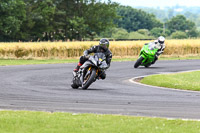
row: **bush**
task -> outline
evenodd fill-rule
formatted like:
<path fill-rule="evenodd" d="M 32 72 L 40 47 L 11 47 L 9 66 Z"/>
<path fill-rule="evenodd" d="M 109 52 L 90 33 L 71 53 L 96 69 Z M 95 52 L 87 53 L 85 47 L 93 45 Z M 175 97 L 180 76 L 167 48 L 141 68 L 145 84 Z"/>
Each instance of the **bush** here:
<path fill-rule="evenodd" d="M 129 34 L 128 40 L 129 39 L 154 39 L 154 37 L 146 35 L 141 34 L 137 32 L 132 32 L 130 33 Z"/>
<path fill-rule="evenodd" d="M 173 40 L 174 39 L 183 39 L 188 38 L 187 34 L 185 32 L 179 31 L 175 31 L 177 32 L 173 32 L 171 36 Z"/>
<path fill-rule="evenodd" d="M 199 32 L 195 29 L 193 29 L 187 32 L 188 37 L 198 37 L 199 36 Z"/>
<path fill-rule="evenodd" d="M 148 36 L 149 34 L 149 30 L 147 29 L 139 29 L 137 32 L 144 35 Z"/>
<path fill-rule="evenodd" d="M 128 39 L 129 33 L 124 29 L 120 28 L 116 30 L 117 31 L 112 34 L 112 38 L 117 39 Z"/>
<path fill-rule="evenodd" d="M 165 33 L 164 34 L 163 28 L 153 28 L 150 32 L 151 35 L 155 37 L 164 36 L 169 36 L 170 35 L 170 31 L 167 29 L 165 29 Z"/>

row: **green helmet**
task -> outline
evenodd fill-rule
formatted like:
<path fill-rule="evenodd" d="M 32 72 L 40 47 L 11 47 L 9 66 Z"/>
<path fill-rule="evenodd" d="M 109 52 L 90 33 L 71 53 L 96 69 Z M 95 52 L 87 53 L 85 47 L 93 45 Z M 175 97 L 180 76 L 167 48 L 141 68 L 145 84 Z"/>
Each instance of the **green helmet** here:
<path fill-rule="evenodd" d="M 104 48 L 109 48 L 109 40 L 107 39 L 104 38 L 100 39 L 99 45 L 103 47 Z"/>

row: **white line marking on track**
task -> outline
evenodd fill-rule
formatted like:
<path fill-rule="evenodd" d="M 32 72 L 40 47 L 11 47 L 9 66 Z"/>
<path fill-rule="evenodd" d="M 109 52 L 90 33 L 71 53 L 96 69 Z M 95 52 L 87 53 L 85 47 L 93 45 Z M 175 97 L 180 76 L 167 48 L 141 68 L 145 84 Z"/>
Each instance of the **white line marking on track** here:
<path fill-rule="evenodd" d="M 162 72 L 158 74 L 153 74 L 141 76 L 136 77 L 129 79 L 130 82 L 136 84 L 145 86 L 150 87 L 161 89 L 170 90 L 182 92 L 198 93 L 200 93 L 199 91 L 182 90 L 172 88 L 168 88 L 156 86 L 149 85 L 140 83 L 141 82 L 136 82 L 135 80 L 139 78 L 143 78 L 151 75 L 155 75 L 166 74 L 178 73 L 189 72 L 200 71 L 200 70 L 189 70 L 191 71 L 186 71 L 172 72 Z M 200 119 L 189 119 L 181 118 L 183 119 L 179 118 L 165 118 L 168 120 L 177 120 L 179 119 L 185 121 L 200 121 Z"/>
<path fill-rule="evenodd" d="M 149 75 L 143 75 L 145 76 L 140 76 L 129 79 L 129 81 L 135 84 L 142 85 L 144 86 L 157 88 L 161 89 L 170 90 L 184 92 L 199 93 L 200 93 L 199 91 L 184 90 L 176 89 L 172 88 L 168 88 L 156 86 L 149 85 L 134 81 L 137 79 L 142 78 L 149 76 L 151 76 Z M 189 72 L 200 71 L 199 69 L 197 70 L 192 70 L 186 71 L 172 72 L 161 72 L 158 74 L 151 74 L 151 75 L 155 75 L 168 74 L 178 73 Z"/>

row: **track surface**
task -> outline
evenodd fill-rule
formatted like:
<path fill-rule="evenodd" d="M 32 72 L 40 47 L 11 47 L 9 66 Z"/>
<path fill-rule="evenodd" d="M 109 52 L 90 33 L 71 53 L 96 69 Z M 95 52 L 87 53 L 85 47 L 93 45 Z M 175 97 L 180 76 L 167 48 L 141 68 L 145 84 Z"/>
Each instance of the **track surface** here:
<path fill-rule="evenodd" d="M 112 62 L 110 69 L 107 72 L 107 77 L 105 81 L 98 80 L 90 86 L 88 90 L 77 90 L 71 89 L 70 85 L 72 76 L 72 70 L 76 65 L 75 63 L 67 64 L 32 65 L 14 66 L 0 66 L 0 109 L 27 110 L 52 111 L 58 111 L 82 113 L 120 114 L 125 115 L 160 117 L 194 119 L 200 119 L 200 92 L 195 92 L 179 91 L 168 89 L 162 89 L 154 87 L 149 87 L 132 83 L 128 80 L 134 77 L 165 72 L 175 72 L 191 70 L 200 70 L 200 60 L 177 60 L 175 61 L 159 61 L 154 65 L 149 68 L 141 67 L 137 69 L 132 68 L 135 62 Z"/>

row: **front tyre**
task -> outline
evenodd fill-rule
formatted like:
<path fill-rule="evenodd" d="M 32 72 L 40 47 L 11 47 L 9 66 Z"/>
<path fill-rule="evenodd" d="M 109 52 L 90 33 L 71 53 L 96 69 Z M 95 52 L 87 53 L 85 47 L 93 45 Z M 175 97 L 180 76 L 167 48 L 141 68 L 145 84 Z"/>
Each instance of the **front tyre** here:
<path fill-rule="evenodd" d="M 84 90 L 88 88 L 95 80 L 96 74 L 96 69 L 92 69 L 91 73 L 88 75 L 86 76 L 88 77 L 84 77 L 84 82 L 82 86 L 83 91 Z"/>
<path fill-rule="evenodd" d="M 134 66 L 134 68 L 136 68 L 140 66 L 141 65 L 144 58 L 142 56 L 140 57 L 139 58 L 136 62 Z"/>

